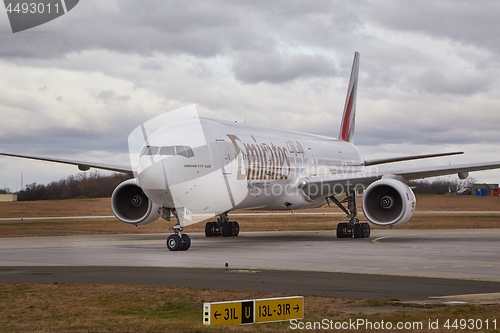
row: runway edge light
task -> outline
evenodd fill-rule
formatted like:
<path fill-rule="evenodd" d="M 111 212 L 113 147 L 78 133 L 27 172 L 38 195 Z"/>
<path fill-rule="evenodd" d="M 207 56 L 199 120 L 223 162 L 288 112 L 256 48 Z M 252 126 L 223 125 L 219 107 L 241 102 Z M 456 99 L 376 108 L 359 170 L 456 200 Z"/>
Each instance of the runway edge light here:
<path fill-rule="evenodd" d="M 221 302 L 204 303 L 203 312 L 203 325 L 236 325 L 262 323 L 268 322 L 285 321 L 293 319 L 303 319 L 304 308 L 303 304 L 303 296 L 294 296 L 290 297 L 274 298 L 263 299 L 245 300 Z"/>

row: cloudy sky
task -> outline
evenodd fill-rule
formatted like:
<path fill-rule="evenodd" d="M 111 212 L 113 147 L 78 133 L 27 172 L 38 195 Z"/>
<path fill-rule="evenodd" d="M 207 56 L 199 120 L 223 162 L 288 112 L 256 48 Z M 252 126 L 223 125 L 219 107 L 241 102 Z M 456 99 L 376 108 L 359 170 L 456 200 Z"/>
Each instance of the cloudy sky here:
<path fill-rule="evenodd" d="M 203 116 L 328 135 L 337 137 L 354 51 L 361 53 L 355 141 L 366 158 L 462 150 L 466 155 L 425 162 L 441 164 L 500 160 L 500 22 L 498 18 L 500 3 L 496 1 L 316 1 L 312 0 L 252 1 L 82 0 L 74 9 L 57 20 L 13 35 L 5 10 L 0 10 L 0 150 L 121 163 L 127 162 L 127 136 L 137 125 L 164 112 L 195 103 Z M 25 183 L 44 183 L 77 173 L 76 167 L 2 157 L 0 161 L 0 187 L 19 188 L 22 169 Z M 500 171 L 490 171 L 471 174 L 480 181 L 500 183 Z"/>

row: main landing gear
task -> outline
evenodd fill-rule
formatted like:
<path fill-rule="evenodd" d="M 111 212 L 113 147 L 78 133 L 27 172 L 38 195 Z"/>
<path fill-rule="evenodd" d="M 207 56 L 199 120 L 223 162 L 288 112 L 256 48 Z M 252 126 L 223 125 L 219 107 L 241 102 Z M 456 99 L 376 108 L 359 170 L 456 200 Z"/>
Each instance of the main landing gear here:
<path fill-rule="evenodd" d="M 185 251 L 189 249 L 191 244 L 190 237 L 186 234 L 182 233 L 184 222 L 183 224 L 184 216 L 181 215 L 183 214 L 179 214 L 176 209 L 162 208 L 161 216 L 168 221 L 170 221 L 170 213 L 172 213 L 177 220 L 177 222 L 173 228 L 174 234 L 169 235 L 166 241 L 167 248 L 171 251 Z"/>
<path fill-rule="evenodd" d="M 205 226 L 205 233 L 206 237 L 221 236 L 225 237 L 238 236 L 240 230 L 238 222 L 234 221 L 235 222 L 229 222 L 227 212 L 226 212 L 219 215 L 217 222 L 207 222 Z"/>
<path fill-rule="evenodd" d="M 329 199 L 345 212 L 350 221 L 346 223 L 339 223 L 337 226 L 337 238 L 349 238 L 354 236 L 354 238 L 366 238 L 370 236 L 370 225 L 367 223 L 360 223 L 357 217 L 356 196 L 356 191 L 352 191 L 341 201 L 337 200 L 334 196 L 328 197 L 327 200 Z M 347 208 L 341 204 L 347 202 Z"/>

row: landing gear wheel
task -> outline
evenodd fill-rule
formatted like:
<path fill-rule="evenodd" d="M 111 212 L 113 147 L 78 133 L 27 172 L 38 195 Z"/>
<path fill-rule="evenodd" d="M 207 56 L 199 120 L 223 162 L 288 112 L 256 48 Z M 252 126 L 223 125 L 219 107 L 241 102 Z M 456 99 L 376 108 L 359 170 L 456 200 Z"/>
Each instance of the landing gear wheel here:
<path fill-rule="evenodd" d="M 212 235 L 215 236 L 220 236 L 220 231 L 218 227 L 218 223 L 216 222 L 211 222 L 212 228 Z"/>
<path fill-rule="evenodd" d="M 190 237 L 186 234 L 182 234 L 182 238 L 183 244 L 181 248 L 180 247 L 180 251 L 185 251 L 189 249 L 190 248 L 191 242 Z"/>
<path fill-rule="evenodd" d="M 176 234 L 170 234 L 172 235 L 168 236 L 166 243 L 167 248 L 171 251 L 178 251 L 183 245 L 183 243 L 180 236 Z"/>
<path fill-rule="evenodd" d="M 239 223 L 237 222 L 229 222 L 231 231 L 231 236 L 238 236 L 239 232 Z"/>
<path fill-rule="evenodd" d="M 356 228 L 351 226 L 350 223 L 339 223 L 337 226 L 337 238 L 349 238 L 353 237 L 353 232 L 355 236 L 355 232 Z"/>
<path fill-rule="evenodd" d="M 240 231 L 239 223 L 235 221 L 233 222 L 229 222 L 227 212 L 220 215 L 216 222 L 207 222 L 205 225 L 205 237 L 221 236 L 225 237 L 238 236 Z"/>
<path fill-rule="evenodd" d="M 339 201 L 334 195 L 326 198 L 328 203 L 331 201 L 341 209 L 346 214 L 349 221 L 348 223 L 339 223 L 337 226 L 337 238 L 349 238 L 354 236 L 354 238 L 364 238 L 369 237 L 370 231 L 370 226 L 366 223 L 359 223 L 359 219 L 357 217 L 357 209 L 356 200 L 357 194 L 354 190 L 347 193 L 345 198 Z M 342 204 L 347 203 L 347 208 Z"/>
<path fill-rule="evenodd" d="M 357 238 L 368 238 L 370 235 L 370 225 L 367 223 L 359 223 L 354 226 L 354 237 Z"/>
<path fill-rule="evenodd" d="M 363 225 L 359 223 L 354 225 L 354 238 L 362 238 L 364 237 L 363 228 L 362 229 Z"/>
<path fill-rule="evenodd" d="M 363 237 L 366 238 L 370 237 L 371 229 L 369 224 L 367 223 L 362 223 L 363 227 L 362 229 L 363 233 Z"/>
<path fill-rule="evenodd" d="M 221 230 L 222 228 L 222 235 L 223 237 L 227 237 L 232 236 L 231 231 L 230 223 L 228 222 L 224 222 L 226 223 L 222 223 Z"/>
<path fill-rule="evenodd" d="M 205 236 L 208 237 L 216 236 L 216 233 L 214 229 L 214 223 L 212 222 L 207 222 L 205 226 Z"/>
<path fill-rule="evenodd" d="M 345 223 L 339 223 L 337 226 L 337 238 L 345 238 Z"/>

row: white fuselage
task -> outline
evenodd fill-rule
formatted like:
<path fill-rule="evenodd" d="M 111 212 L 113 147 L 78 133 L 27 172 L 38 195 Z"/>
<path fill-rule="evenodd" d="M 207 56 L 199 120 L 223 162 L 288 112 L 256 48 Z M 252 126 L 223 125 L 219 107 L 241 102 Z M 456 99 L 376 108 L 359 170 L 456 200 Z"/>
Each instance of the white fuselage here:
<path fill-rule="evenodd" d="M 300 183 L 312 178 L 362 170 L 364 160 L 355 146 L 347 142 L 327 137 L 202 118 L 193 118 L 170 124 L 158 130 L 149 137 L 140 157 L 137 176 L 140 186 L 148 197 L 159 206 L 170 208 L 185 207 L 195 213 L 220 213 L 236 209 L 294 209 L 319 206 L 325 203 L 324 199 L 312 201 L 299 189 Z"/>

